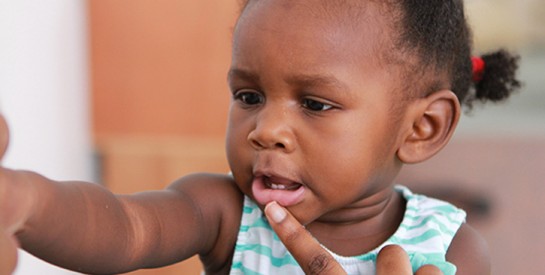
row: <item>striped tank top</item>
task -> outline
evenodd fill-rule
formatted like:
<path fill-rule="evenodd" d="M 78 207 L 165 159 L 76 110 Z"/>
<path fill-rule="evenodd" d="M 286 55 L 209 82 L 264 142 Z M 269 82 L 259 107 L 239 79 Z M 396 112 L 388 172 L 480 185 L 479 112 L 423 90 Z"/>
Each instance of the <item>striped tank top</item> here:
<path fill-rule="evenodd" d="M 466 215 L 464 211 L 448 203 L 421 195 L 413 194 L 408 188 L 401 186 L 396 186 L 396 190 L 401 193 L 407 202 L 406 209 L 401 225 L 389 239 L 377 248 L 365 254 L 347 257 L 336 254 L 328 250 L 343 267 L 348 274 L 374 274 L 377 255 L 381 248 L 387 245 L 396 244 L 404 248 L 408 254 L 414 271 L 426 264 L 432 264 L 440 268 L 445 275 L 456 273 L 456 267 L 445 259 L 448 248 L 455 234 L 465 220 Z M 279 239 L 270 226 L 261 210 L 251 199 L 245 197 L 242 217 L 230 274 L 260 275 L 271 274 L 305 274 L 296 261 Z"/>

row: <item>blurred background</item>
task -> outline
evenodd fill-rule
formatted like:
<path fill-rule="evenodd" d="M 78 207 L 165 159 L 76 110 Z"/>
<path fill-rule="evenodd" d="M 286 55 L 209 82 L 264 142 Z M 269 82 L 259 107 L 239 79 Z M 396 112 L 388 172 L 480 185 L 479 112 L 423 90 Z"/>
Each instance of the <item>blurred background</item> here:
<path fill-rule="evenodd" d="M 10 124 L 11 144 L 3 164 L 9 167 L 34 170 L 56 179 L 81 179 L 99 182 L 116 192 L 124 193 L 161 188 L 182 175 L 197 171 L 227 172 L 223 143 L 229 98 L 226 75 L 230 60 L 230 43 L 232 27 L 238 11 L 237 1 L 138 0 L 95 1 L 73 0 L 0 0 L 0 108 Z M 470 221 L 484 236 L 490 245 L 494 274 L 545 274 L 545 265 L 541 259 L 545 252 L 545 203 L 542 197 L 545 193 L 545 80 L 545 3 L 541 0 L 465 0 L 468 16 L 474 31 L 476 54 L 502 47 L 519 52 L 522 58 L 520 74 L 525 86 L 506 103 L 475 108 L 463 117 L 452 142 L 438 155 L 426 163 L 406 167 L 397 180 L 418 191 L 444 198 L 467 209 Z M 17 274 L 76 274 L 48 265 L 22 252 Z M 153 271 L 138 271 L 133 274 L 199 274 L 200 266 L 195 258 L 187 262 Z"/>

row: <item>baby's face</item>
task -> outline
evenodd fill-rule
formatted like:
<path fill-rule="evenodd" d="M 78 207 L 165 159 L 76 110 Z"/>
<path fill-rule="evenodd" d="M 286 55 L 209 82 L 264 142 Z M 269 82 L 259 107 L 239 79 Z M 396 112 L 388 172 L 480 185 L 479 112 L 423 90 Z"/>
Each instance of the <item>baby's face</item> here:
<path fill-rule="evenodd" d="M 287 207 L 304 224 L 320 219 L 341 221 L 350 219 L 354 212 L 350 208 L 372 203 L 368 198 L 390 184 L 401 166 L 395 155 L 400 140 L 399 127 L 404 115 L 394 114 L 392 102 L 397 98 L 391 90 L 397 85 L 394 75 L 389 73 L 379 64 L 377 56 L 380 50 L 377 40 L 383 38 L 380 20 L 374 17 L 374 7 L 370 6 L 367 12 L 368 19 L 361 22 L 345 19 L 334 19 L 320 10 L 309 8 L 298 1 L 255 1 L 243 14 L 235 30 L 232 63 L 229 75 L 229 83 L 233 98 L 231 105 L 227 138 L 227 156 L 235 179 L 241 190 L 262 206 L 273 200 Z"/>

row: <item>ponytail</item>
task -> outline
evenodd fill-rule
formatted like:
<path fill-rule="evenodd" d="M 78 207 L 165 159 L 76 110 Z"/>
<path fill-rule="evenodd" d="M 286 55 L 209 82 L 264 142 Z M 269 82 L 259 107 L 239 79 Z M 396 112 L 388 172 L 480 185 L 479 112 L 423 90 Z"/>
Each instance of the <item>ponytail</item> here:
<path fill-rule="evenodd" d="M 494 102 L 501 101 L 508 98 L 510 94 L 518 90 L 521 86 L 521 82 L 516 77 L 516 73 L 518 66 L 519 56 L 515 56 L 503 49 L 495 52 L 483 55 L 481 58 L 484 64 L 483 72 L 475 71 L 474 69 L 474 85 L 475 91 L 474 98 L 483 102 L 490 101 Z"/>

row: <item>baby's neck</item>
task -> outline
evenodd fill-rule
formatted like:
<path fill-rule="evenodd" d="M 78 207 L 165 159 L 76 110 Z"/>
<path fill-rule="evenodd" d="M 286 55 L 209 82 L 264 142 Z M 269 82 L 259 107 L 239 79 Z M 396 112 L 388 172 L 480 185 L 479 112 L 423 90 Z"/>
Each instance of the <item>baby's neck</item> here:
<path fill-rule="evenodd" d="M 398 192 L 385 190 L 384 191 L 366 199 L 362 200 L 360 204 L 347 209 L 340 210 L 323 217 L 305 226 L 319 242 L 335 253 L 344 256 L 354 256 L 363 254 L 376 248 L 383 243 L 391 236 L 395 233 L 401 223 L 405 212 L 406 202 Z"/>

